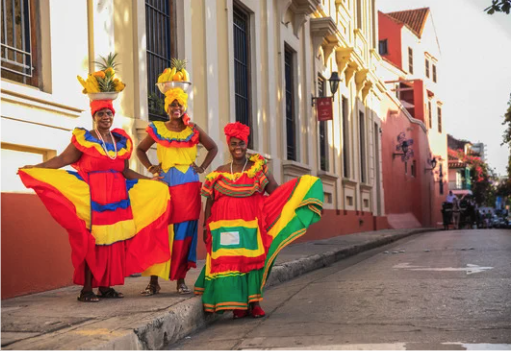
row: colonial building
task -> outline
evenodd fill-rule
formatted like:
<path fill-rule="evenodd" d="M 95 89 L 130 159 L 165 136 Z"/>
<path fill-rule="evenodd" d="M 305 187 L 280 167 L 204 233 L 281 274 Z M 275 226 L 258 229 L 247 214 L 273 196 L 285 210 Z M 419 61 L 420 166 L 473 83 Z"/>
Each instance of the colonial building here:
<path fill-rule="evenodd" d="M 383 59 L 383 63 L 378 73 L 384 80 L 389 92 L 387 94 L 388 101 L 381 112 L 383 116 L 383 169 L 384 187 L 386 194 L 385 206 L 389 223 L 393 227 L 422 226 L 436 226 L 441 220 L 441 205 L 448 191 L 447 168 L 447 140 L 443 121 L 442 108 L 444 102 L 442 98 L 440 47 L 429 8 L 418 9 L 389 13 L 379 13 L 379 52 Z M 398 195 L 394 197 L 388 196 L 389 192 Z"/>
<path fill-rule="evenodd" d="M 448 151 L 449 173 L 449 188 L 456 194 L 462 195 L 470 192 L 472 188 L 470 172 L 471 167 L 465 158 L 468 156 L 474 156 L 478 157 L 481 155 L 476 151 L 474 152 L 472 143 L 465 140 L 459 140 L 448 133 Z"/>
<path fill-rule="evenodd" d="M 325 191 L 324 219 L 312 228 L 303 240 L 317 239 L 341 234 L 385 228 L 381 149 L 381 104 L 386 95 L 384 83 L 374 73 L 382 61 L 376 49 L 378 41 L 378 21 L 374 0 L 172 0 L 154 1 L 98 0 L 82 1 L 48 0 L 7 0 L 2 15 L 2 28 L 7 28 L 2 39 L 2 231 L 2 298 L 71 284 L 72 273 L 67 235 L 53 220 L 35 195 L 23 187 L 16 175 L 17 168 L 26 164 L 36 164 L 63 151 L 70 139 L 70 131 L 77 126 L 92 127 L 87 98 L 83 93 L 75 75 L 83 76 L 95 70 L 94 60 L 111 52 L 118 52 L 119 76 L 128 86 L 114 103 L 117 112 L 114 124 L 127 130 L 137 143 L 144 135 L 148 121 L 166 118 L 161 106 L 162 96 L 155 87 L 156 79 L 173 57 L 186 58 L 193 86 L 190 96 L 189 115 L 218 143 L 220 151 L 211 168 L 229 161 L 222 127 L 229 122 L 240 121 L 251 126 L 250 153 L 259 152 L 268 159 L 276 180 L 281 183 L 303 174 L 317 175 L 322 179 Z M 318 122 L 314 97 L 328 96 L 333 93 L 333 120 Z M 130 167 L 141 172 L 145 171 L 133 156 Z"/>

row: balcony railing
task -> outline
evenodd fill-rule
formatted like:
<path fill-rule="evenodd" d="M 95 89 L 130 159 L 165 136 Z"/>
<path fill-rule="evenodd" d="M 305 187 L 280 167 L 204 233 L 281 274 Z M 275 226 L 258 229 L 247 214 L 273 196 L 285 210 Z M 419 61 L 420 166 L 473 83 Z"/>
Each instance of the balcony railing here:
<path fill-rule="evenodd" d="M 469 182 L 463 181 L 460 183 L 459 183 L 455 181 L 450 181 L 449 184 L 449 190 L 471 190 L 471 185 Z"/>

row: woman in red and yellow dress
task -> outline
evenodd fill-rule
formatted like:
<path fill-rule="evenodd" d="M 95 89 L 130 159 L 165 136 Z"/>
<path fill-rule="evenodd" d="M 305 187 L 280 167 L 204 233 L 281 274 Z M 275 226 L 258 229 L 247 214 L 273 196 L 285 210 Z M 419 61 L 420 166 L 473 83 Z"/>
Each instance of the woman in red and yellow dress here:
<path fill-rule="evenodd" d="M 142 276 L 151 276 L 149 284 L 141 294 L 149 296 L 159 293 L 160 289 L 158 277 L 168 280 L 177 280 L 177 291 L 181 294 L 192 293 L 185 283 L 185 278 L 189 269 L 196 266 L 196 252 L 198 225 L 201 205 L 199 174 L 203 173 L 217 154 L 217 147 L 214 141 L 200 128 L 195 124 L 191 123 L 189 117 L 186 113 L 188 95 L 180 88 L 172 88 L 165 92 L 165 110 L 169 116 L 169 120 L 165 122 L 152 122 L 146 129 L 148 135 L 141 142 L 137 148 L 137 155 L 142 164 L 152 173 L 160 176 L 162 181 L 168 184 L 168 190 L 171 196 L 171 215 L 169 219 L 169 240 L 171 259 L 164 263 L 156 265 L 143 272 Z M 202 144 L 208 152 L 201 166 L 195 164 L 198 144 Z M 158 165 L 152 165 L 147 156 L 147 152 L 155 142 L 157 146 Z"/>
<path fill-rule="evenodd" d="M 111 100 L 98 100 L 90 102 L 95 129 L 90 131 L 82 128 L 74 129 L 71 142 L 62 154 L 38 165 L 22 167 L 18 173 L 26 187 L 34 189 L 56 221 L 68 231 L 72 252 L 72 262 L 75 269 L 73 283 L 84 286 L 77 300 L 85 302 L 95 302 L 101 298 L 120 298 L 124 296 L 110 286 L 124 284 L 124 277 L 144 270 L 153 264 L 163 262 L 169 259 L 167 228 L 167 223 L 170 212 L 170 200 L 166 186 L 161 182 L 150 179 L 129 169 L 128 162 L 133 149 L 133 142 L 123 129 L 110 130 L 115 112 Z M 57 169 L 71 164 L 78 172 Z M 95 287 L 99 288 L 98 296 L 92 291 Z"/>
<path fill-rule="evenodd" d="M 317 177 L 303 176 L 278 186 L 273 177 L 269 172 L 264 158 L 256 154 L 248 159 L 246 155 L 249 132 L 249 127 L 238 122 L 227 125 L 224 129 L 232 159 L 231 163 L 221 166 L 214 172 L 208 175 L 202 189 L 202 195 L 206 197 L 204 236 L 207 250 L 206 264 L 195 284 L 195 293 L 202 295 L 204 311 L 222 313 L 227 310 L 233 310 L 235 319 L 251 315 L 256 318 L 266 315 L 259 303 L 262 299 L 264 286 L 276 257 L 280 250 L 305 233 L 308 226 L 320 219 L 324 195 L 321 181 Z M 271 196 L 265 197 L 265 191 Z"/>

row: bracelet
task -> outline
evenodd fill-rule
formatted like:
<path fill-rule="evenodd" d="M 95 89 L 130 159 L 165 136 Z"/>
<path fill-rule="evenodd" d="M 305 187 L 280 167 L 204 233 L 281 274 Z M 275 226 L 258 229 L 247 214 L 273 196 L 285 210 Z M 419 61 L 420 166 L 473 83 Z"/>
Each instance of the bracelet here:
<path fill-rule="evenodd" d="M 149 165 L 151 166 L 147 167 L 147 169 L 150 173 L 151 171 L 151 169 L 158 166 L 154 165 Z"/>

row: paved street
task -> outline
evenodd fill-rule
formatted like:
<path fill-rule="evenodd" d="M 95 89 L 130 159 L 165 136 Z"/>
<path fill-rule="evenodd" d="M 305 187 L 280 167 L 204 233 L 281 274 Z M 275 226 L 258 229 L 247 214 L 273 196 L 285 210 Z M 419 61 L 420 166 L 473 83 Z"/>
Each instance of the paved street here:
<path fill-rule="evenodd" d="M 492 229 L 437 232 L 415 235 L 387 246 L 366 252 L 268 290 L 262 305 L 268 317 L 258 320 L 252 319 L 232 320 L 230 313 L 203 331 L 190 336 L 171 348 L 184 349 L 423 349 L 511 349 L 511 230 Z"/>

